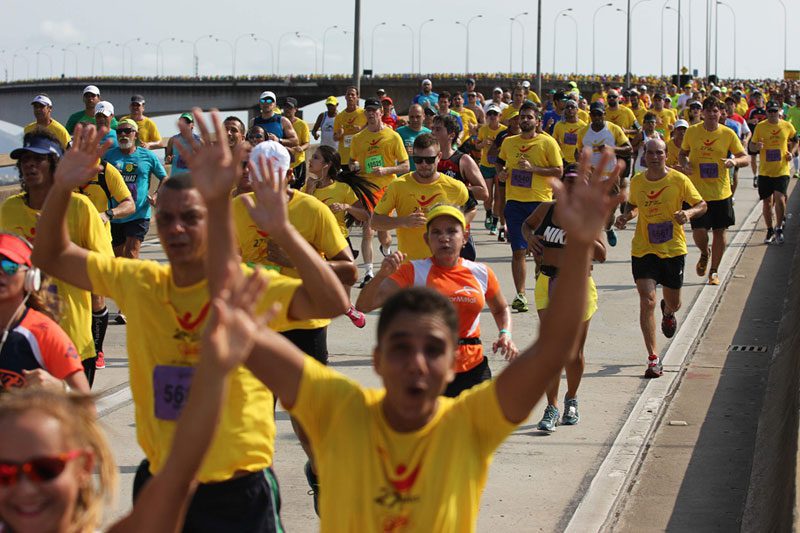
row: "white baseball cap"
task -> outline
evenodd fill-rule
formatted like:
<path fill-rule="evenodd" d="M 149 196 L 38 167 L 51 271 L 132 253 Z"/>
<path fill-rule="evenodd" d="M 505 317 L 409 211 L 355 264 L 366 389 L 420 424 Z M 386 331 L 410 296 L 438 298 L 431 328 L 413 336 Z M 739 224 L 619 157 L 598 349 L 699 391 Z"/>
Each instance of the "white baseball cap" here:
<path fill-rule="evenodd" d="M 37 103 L 48 106 L 52 106 L 53 105 L 51 100 L 49 97 L 40 94 L 40 95 L 35 96 L 31 102 L 31 104 Z"/>
<path fill-rule="evenodd" d="M 486 111 L 487 113 L 492 112 L 501 113 L 501 109 L 498 105 L 494 104 L 490 104 L 487 108 Z"/>
<path fill-rule="evenodd" d="M 531 84 L 530 81 L 526 80 L 525 79 L 522 83 L 522 86 L 525 88 L 530 88 Z"/>
<path fill-rule="evenodd" d="M 675 122 L 673 129 L 681 128 L 681 127 L 685 128 L 689 128 L 689 124 L 686 120 L 682 119 L 680 119 Z"/>
<path fill-rule="evenodd" d="M 498 92 L 503 93 L 504 92 L 502 88 L 500 87 L 495 87 L 493 90 L 493 94 L 494 92 Z"/>
<path fill-rule="evenodd" d="M 114 107 L 110 102 L 106 101 L 102 101 L 97 103 L 94 110 L 95 114 L 102 114 L 108 117 L 114 115 Z"/>
<path fill-rule="evenodd" d="M 272 98 L 273 102 L 277 102 L 277 99 L 275 93 L 271 91 L 263 91 L 258 99 L 262 100 L 268 98 Z"/>
<path fill-rule="evenodd" d="M 94 94 L 99 96 L 100 95 L 100 91 L 98 87 L 93 85 L 89 85 L 84 88 L 83 93 L 84 94 L 89 93 Z"/>
<path fill-rule="evenodd" d="M 432 84 L 431 80 L 426 78 L 422 80 L 421 85 L 429 84 L 433 85 Z"/>
<path fill-rule="evenodd" d="M 263 181 L 263 177 L 260 174 L 259 165 L 259 161 L 262 155 L 264 156 L 267 161 L 272 161 L 273 169 L 278 172 L 279 176 L 283 178 L 291 165 L 291 158 L 287 149 L 278 142 L 269 140 L 258 144 L 250 151 L 250 160 L 254 165 L 256 169 L 256 179 Z"/>

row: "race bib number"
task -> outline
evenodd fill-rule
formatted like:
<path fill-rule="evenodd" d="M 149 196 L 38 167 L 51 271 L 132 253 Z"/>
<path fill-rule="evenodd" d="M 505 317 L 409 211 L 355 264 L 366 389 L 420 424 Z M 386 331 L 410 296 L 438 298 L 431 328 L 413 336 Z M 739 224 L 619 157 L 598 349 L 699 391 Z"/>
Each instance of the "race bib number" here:
<path fill-rule="evenodd" d="M 533 175 L 532 171 L 523 170 L 519 169 L 514 169 L 511 173 L 511 185 L 518 187 L 525 187 L 530 188 L 532 185 L 532 181 Z"/>
<path fill-rule="evenodd" d="M 374 156 L 370 156 L 366 158 L 365 163 L 365 169 L 367 173 L 373 173 L 375 168 L 384 166 L 384 158 L 380 155 L 376 155 Z"/>
<path fill-rule="evenodd" d="M 700 163 L 699 166 L 700 178 L 719 178 L 719 166 L 715 163 Z"/>
<path fill-rule="evenodd" d="M 567 145 L 577 145 L 577 141 L 578 137 L 577 133 L 565 133 L 564 136 L 564 144 Z"/>
<path fill-rule="evenodd" d="M 349 148 L 351 145 L 353 135 L 345 135 L 343 139 L 344 143 L 344 147 Z"/>
<path fill-rule="evenodd" d="M 767 162 L 778 162 L 782 160 L 781 153 L 781 149 L 767 149 L 765 152 L 765 158 Z"/>
<path fill-rule="evenodd" d="M 153 374 L 154 402 L 155 415 L 157 419 L 173 421 L 178 418 L 187 400 L 195 369 L 194 367 L 159 365 L 155 367 Z"/>
<path fill-rule="evenodd" d="M 647 226 L 649 242 L 652 244 L 662 244 L 672 240 L 674 228 L 672 221 L 665 221 L 667 222 L 655 223 L 651 223 Z"/>

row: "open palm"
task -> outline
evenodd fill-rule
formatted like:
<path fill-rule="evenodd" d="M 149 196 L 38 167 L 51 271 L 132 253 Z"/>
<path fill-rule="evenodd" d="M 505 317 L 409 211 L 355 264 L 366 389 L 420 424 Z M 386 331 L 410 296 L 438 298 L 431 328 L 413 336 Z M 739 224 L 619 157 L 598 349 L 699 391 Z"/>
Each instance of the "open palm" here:
<path fill-rule="evenodd" d="M 78 124 L 75 129 L 73 140 L 70 148 L 59 161 L 54 177 L 54 181 L 71 189 L 86 185 L 101 169 L 99 163 L 100 159 L 113 143 L 109 138 L 103 145 L 98 144 L 101 137 L 94 125 Z"/>
<path fill-rule="evenodd" d="M 271 235 L 275 235 L 284 230 L 288 224 L 288 181 L 286 177 L 278 175 L 278 170 L 275 165 L 262 154 L 257 161 L 250 161 L 250 170 L 253 177 L 252 186 L 255 197 L 255 203 L 251 195 L 244 195 L 240 197 L 247 208 L 252 219 L 261 230 Z"/>

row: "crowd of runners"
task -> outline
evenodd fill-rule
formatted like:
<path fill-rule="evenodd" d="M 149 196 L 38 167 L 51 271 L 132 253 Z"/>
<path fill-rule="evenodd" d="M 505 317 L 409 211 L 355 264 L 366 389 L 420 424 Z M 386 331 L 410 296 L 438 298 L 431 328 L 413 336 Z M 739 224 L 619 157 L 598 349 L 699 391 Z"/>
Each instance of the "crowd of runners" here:
<path fill-rule="evenodd" d="M 637 220 L 631 244 L 631 271 L 639 297 L 645 378 L 662 376 L 656 329 L 657 306 L 666 339 L 676 334 L 687 251 L 686 223 L 700 254 L 694 273 L 710 285 L 719 285 L 727 229 L 735 224 L 734 206 L 739 168 L 751 166 L 767 228 L 764 243 L 783 244 L 789 177 L 800 177 L 798 82 L 710 83 L 700 80 L 625 88 L 597 82 L 584 94 L 575 81 L 538 96 L 527 81 L 481 93 L 472 78 L 464 86 L 437 93 L 426 78 L 412 102 L 397 103 L 382 90 L 361 100 L 356 87 L 346 88 L 343 110 L 336 96 L 325 99 L 327 110 L 305 123 L 295 97 L 262 91 L 252 121 L 194 109 L 179 116 L 179 134 L 165 140 L 145 111 L 145 96 L 133 94 L 123 117 L 93 84 L 83 89 L 84 106 L 63 126 L 52 117 L 54 103 L 47 94 L 31 94 L 34 121 L 26 127 L 23 144 L 9 155 L 16 161 L 22 190 L 0 204 L 0 381 L 0 421 L 0 531 L 95 531 L 115 490 L 117 471 L 89 394 L 104 360 L 104 337 L 111 318 L 106 298 L 119 309 L 112 320 L 125 326 L 137 439 L 145 457 L 135 474 L 133 509 L 111 531 L 282 531 L 279 487 L 272 466 L 276 442 L 275 403 L 281 401 L 308 459 L 304 471 L 323 531 L 473 531 L 492 453 L 546 396 L 540 431 L 579 423 L 578 397 L 590 320 L 601 304 L 591 275 L 617 243 L 617 231 Z M 345 314 L 357 329 L 380 307 L 372 362 L 384 388 L 367 389 L 328 368 L 327 332 L 331 319 Z M 512 312 L 529 313 L 527 290 L 532 285 L 540 332 L 532 345 L 518 348 L 512 339 Z M 479 223 L 508 251 L 507 262 L 481 263 L 471 230 Z M 162 263 L 138 259 L 152 217 L 166 260 Z M 515 289 L 508 303 L 494 270 L 510 271 Z M 488 348 L 509 362 L 494 379 L 489 366 Z M 480 317 L 486 306 L 494 321 L 489 342 L 482 339 Z M 559 405 L 561 373 L 566 372 L 567 391 Z"/>

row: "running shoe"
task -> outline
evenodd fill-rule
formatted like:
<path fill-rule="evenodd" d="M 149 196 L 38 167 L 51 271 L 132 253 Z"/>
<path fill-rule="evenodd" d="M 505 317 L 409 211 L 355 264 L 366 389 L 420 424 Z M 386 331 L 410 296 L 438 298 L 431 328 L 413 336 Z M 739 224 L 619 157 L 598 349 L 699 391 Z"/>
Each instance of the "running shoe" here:
<path fill-rule="evenodd" d="M 493 218 L 494 218 L 491 212 L 492 211 L 487 211 L 485 220 L 484 221 L 484 225 L 485 229 L 490 230 L 492 226 L 493 222 Z"/>
<path fill-rule="evenodd" d="M 512 309 L 513 309 L 519 312 L 527 312 L 529 308 L 528 307 L 528 303 L 527 299 L 525 295 L 521 293 L 518 293 L 512 303 Z"/>
<path fill-rule="evenodd" d="M 497 238 L 498 242 L 506 242 L 506 232 L 504 228 L 498 228 L 497 233 Z"/>
<path fill-rule="evenodd" d="M 708 264 L 708 254 L 701 254 L 696 267 L 696 272 L 699 277 L 705 276 Z"/>
<path fill-rule="evenodd" d="M 663 373 L 663 366 L 658 356 L 652 353 L 648 358 L 648 366 L 644 375 L 644 377 L 649 379 L 661 377 Z"/>
<path fill-rule="evenodd" d="M 380 244 L 379 245 L 379 249 L 381 253 L 384 257 L 386 257 L 392 254 L 392 250 L 391 245 L 387 246 L 387 248 L 385 252 L 383 246 L 384 245 Z"/>
<path fill-rule="evenodd" d="M 495 235 L 498 233 L 497 226 L 494 222 L 489 229 L 490 236 L 491 235 Z"/>
<path fill-rule="evenodd" d="M 606 235 L 609 246 L 614 247 L 616 246 L 617 242 L 617 238 L 616 231 L 612 228 L 606 230 Z"/>
<path fill-rule="evenodd" d="M 318 504 L 319 494 L 319 485 L 317 475 L 313 472 L 310 461 L 307 461 L 305 464 L 304 470 L 308 485 L 309 485 L 310 489 L 308 492 L 309 495 L 313 495 L 313 504 L 315 513 L 319 516 Z"/>
<path fill-rule="evenodd" d="M 371 273 L 366 273 L 362 281 L 358 286 L 359 289 L 363 289 L 374 277 Z"/>
<path fill-rule="evenodd" d="M 559 423 L 559 412 L 557 407 L 553 405 L 548 405 L 545 409 L 543 417 L 537 425 L 537 429 L 542 431 L 553 432 Z"/>
<path fill-rule="evenodd" d="M 774 242 L 775 240 L 775 232 L 773 228 L 767 228 L 767 231 L 766 236 L 764 240 L 764 244 L 770 244 Z"/>
<path fill-rule="evenodd" d="M 777 228 L 775 231 L 775 243 L 779 245 L 785 244 L 784 243 L 784 233 L 782 228 Z"/>
<path fill-rule="evenodd" d="M 667 315 L 665 311 L 666 307 L 665 300 L 662 299 L 660 303 L 662 314 L 661 328 L 663 333 L 665 337 L 669 338 L 673 337 L 676 331 L 677 327 L 677 320 L 674 313 Z"/>
<path fill-rule="evenodd" d="M 121 325 L 125 325 L 127 322 L 125 315 L 121 313 L 117 313 L 117 314 L 114 320 L 116 324 Z"/>
<path fill-rule="evenodd" d="M 345 313 L 355 326 L 359 328 L 364 328 L 366 324 L 366 318 L 365 314 L 359 311 L 352 305 Z"/>
<path fill-rule="evenodd" d="M 95 367 L 97 369 L 103 369 L 107 366 L 106 365 L 104 357 L 104 353 L 101 351 L 97 352 Z"/>
<path fill-rule="evenodd" d="M 563 425 L 574 425 L 578 423 L 580 418 L 578 410 L 578 403 L 577 398 L 566 398 L 565 396 L 564 407 L 565 411 L 564 412 L 561 423 Z"/>
<path fill-rule="evenodd" d="M 709 274 L 708 285 L 712 285 L 717 286 L 721 283 L 718 275 L 717 272 L 712 272 Z"/>

